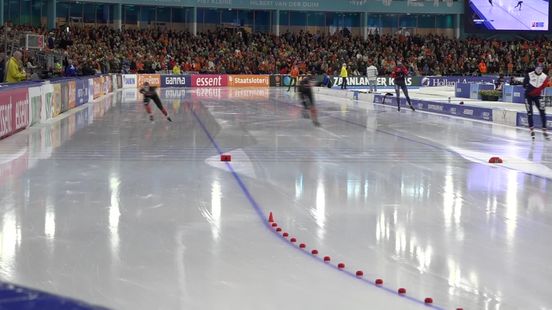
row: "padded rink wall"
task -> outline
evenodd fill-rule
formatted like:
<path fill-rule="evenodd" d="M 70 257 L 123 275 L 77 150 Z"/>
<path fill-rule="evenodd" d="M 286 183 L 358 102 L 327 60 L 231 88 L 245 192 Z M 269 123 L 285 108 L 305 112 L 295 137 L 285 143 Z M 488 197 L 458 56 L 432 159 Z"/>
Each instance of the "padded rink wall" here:
<path fill-rule="evenodd" d="M 100 98 L 122 87 L 122 80 L 120 75 L 101 75 L 92 77 L 54 79 L 47 81 L 32 81 L 15 84 L 7 84 L 0 86 L 0 139 L 3 139 L 38 123 L 45 122 L 58 116 L 63 113 Z"/>
<path fill-rule="evenodd" d="M 142 74 L 111 74 L 86 77 L 72 78 L 62 78 L 45 81 L 31 81 L 14 84 L 6 84 L 0 85 L 0 140 L 41 122 L 45 122 L 82 105 L 99 99 L 119 89 L 139 88 L 146 82 L 153 86 L 164 88 L 182 88 L 186 87 L 201 88 L 213 88 L 224 87 L 258 89 L 267 89 L 271 86 L 281 86 L 279 77 L 264 75 L 210 75 L 200 74 L 178 75 Z M 242 92 L 237 92 L 235 96 L 242 96 Z M 246 91 L 243 96 L 251 93 Z"/>
<path fill-rule="evenodd" d="M 167 89 L 185 88 L 214 89 L 224 87 L 230 88 L 234 97 L 245 97 L 254 90 L 268 92 L 268 87 L 287 87 L 290 77 L 279 75 L 247 75 L 201 74 L 168 75 L 158 74 L 111 74 L 87 77 L 54 79 L 48 81 L 26 82 L 15 84 L 5 84 L 0 86 L 0 140 L 36 124 L 47 121 L 84 104 L 98 99 L 119 89 L 135 89 L 147 82 L 154 86 Z M 513 126 L 526 127 L 528 123 L 527 113 L 497 108 L 453 104 L 428 100 L 413 100 L 414 106 L 419 110 L 445 115 L 491 122 Z M 396 106 L 396 101 L 388 97 L 385 101 L 383 95 L 372 95 L 358 90 L 348 91 L 341 91 L 324 87 L 320 87 L 315 90 L 321 95 L 337 98 L 354 100 L 362 102 Z M 488 83 L 493 81 L 494 77 L 416 77 L 411 80 L 411 84 L 418 87 L 451 86 L 460 83 Z M 350 83 L 365 89 L 365 79 L 361 77 L 350 77 Z M 386 77 L 382 77 L 377 79 L 379 85 L 391 85 L 392 81 Z M 538 113 L 534 116 L 535 126 L 540 127 L 540 120 Z M 547 118 L 547 126 L 552 128 L 552 115 Z M 405 99 L 401 97 L 401 105 L 406 105 Z M 552 88 L 544 91 L 552 94 Z M 199 96 L 201 92 L 193 94 Z"/>
<path fill-rule="evenodd" d="M 445 115 L 495 123 L 517 127 L 528 127 L 528 117 L 526 112 L 520 112 L 499 108 L 489 108 L 466 105 L 452 104 L 437 101 L 412 99 L 413 106 L 418 110 Z M 377 104 L 385 105 L 395 107 L 398 105 L 394 96 L 389 96 L 369 94 L 362 91 L 338 91 L 326 88 L 317 88 L 316 92 L 320 95 L 330 97 L 346 99 L 364 103 Z M 533 116 L 535 127 L 542 127 L 538 110 Z M 552 128 L 552 115 L 547 115 L 547 127 Z M 401 95 L 401 107 L 406 107 L 406 99 Z"/>

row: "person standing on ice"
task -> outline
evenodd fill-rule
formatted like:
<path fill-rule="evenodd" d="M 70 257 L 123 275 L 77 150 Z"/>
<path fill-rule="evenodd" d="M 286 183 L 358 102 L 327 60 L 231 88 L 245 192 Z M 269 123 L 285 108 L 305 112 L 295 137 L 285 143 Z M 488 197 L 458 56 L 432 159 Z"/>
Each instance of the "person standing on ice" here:
<path fill-rule="evenodd" d="M 289 92 L 291 88 L 291 87 L 293 83 L 294 91 L 295 93 L 297 90 L 297 83 L 299 75 L 299 70 L 297 66 L 298 65 L 294 65 L 291 71 L 290 75 L 290 79 L 287 92 L 288 91 Z"/>
<path fill-rule="evenodd" d="M 347 81 L 348 75 L 347 66 L 344 62 L 341 68 L 340 75 L 340 76 L 342 79 L 341 89 L 347 89 Z"/>
<path fill-rule="evenodd" d="M 408 93 L 408 89 L 406 83 L 406 77 L 408 74 L 407 68 L 403 65 L 401 61 L 399 60 L 391 75 L 394 79 L 395 89 L 397 100 L 398 111 L 400 111 L 400 90 L 402 90 L 406 98 L 408 104 L 412 111 L 416 111 L 412 104 Z"/>
<path fill-rule="evenodd" d="M 523 85 L 525 89 L 526 99 L 526 103 L 525 103 L 527 111 L 528 123 L 532 140 L 535 140 L 534 124 L 533 117 L 533 104 L 536 106 L 540 114 L 543 134 L 546 140 L 550 140 L 547 130 L 546 120 L 545 103 L 540 101 L 541 97 L 541 92 L 548 86 L 549 82 L 547 75 L 543 73 L 543 64 L 538 64 L 534 71 L 529 72 L 524 79 Z"/>
<path fill-rule="evenodd" d="M 369 84 L 369 93 L 375 93 L 377 90 L 377 82 L 378 70 L 376 66 L 374 65 L 372 60 L 369 60 L 369 65 L 366 70 L 366 73 Z"/>
<path fill-rule="evenodd" d="M 150 121 L 154 120 L 151 107 L 149 104 L 150 100 L 153 100 L 156 105 L 161 112 L 162 112 L 169 122 L 172 122 L 172 120 L 168 114 L 167 110 L 164 107 L 158 95 L 155 90 L 155 87 L 150 86 L 148 82 L 144 82 L 143 86 L 140 90 L 139 92 L 143 94 L 144 99 L 144 103 L 146 110 L 149 115 Z"/>

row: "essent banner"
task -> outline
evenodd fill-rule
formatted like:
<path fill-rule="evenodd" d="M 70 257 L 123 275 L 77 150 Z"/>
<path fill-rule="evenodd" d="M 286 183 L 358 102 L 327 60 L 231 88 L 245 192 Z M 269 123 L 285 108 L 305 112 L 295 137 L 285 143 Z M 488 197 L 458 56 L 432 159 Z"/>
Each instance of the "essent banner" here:
<path fill-rule="evenodd" d="M 0 138 L 6 137 L 18 131 L 26 128 L 29 124 L 29 111 L 28 90 L 25 88 L 13 89 L 15 90 L 5 91 L 0 93 Z"/>
<path fill-rule="evenodd" d="M 226 75 L 192 75 L 192 87 L 224 87 L 228 86 L 228 76 Z"/>

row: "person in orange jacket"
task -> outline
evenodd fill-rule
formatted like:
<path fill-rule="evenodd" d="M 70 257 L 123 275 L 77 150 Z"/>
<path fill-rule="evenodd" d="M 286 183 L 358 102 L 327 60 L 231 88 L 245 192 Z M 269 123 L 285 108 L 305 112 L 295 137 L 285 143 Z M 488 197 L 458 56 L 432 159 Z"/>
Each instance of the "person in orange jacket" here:
<path fill-rule="evenodd" d="M 297 90 L 297 82 L 299 74 L 299 70 L 297 66 L 295 65 L 294 65 L 291 71 L 290 75 L 291 79 L 289 84 L 288 87 L 288 93 L 290 90 L 293 83 L 295 93 Z"/>
<path fill-rule="evenodd" d="M 487 66 L 486 64 L 482 59 L 478 66 L 479 70 L 481 75 L 483 75 L 487 74 Z"/>

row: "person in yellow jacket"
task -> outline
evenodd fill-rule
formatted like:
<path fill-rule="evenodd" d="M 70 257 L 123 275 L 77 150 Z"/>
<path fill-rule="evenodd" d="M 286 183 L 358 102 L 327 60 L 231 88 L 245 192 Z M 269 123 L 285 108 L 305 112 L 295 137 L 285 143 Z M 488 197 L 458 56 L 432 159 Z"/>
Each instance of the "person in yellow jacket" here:
<path fill-rule="evenodd" d="M 174 75 L 181 75 L 181 69 L 179 64 L 178 63 L 173 67 L 172 71 Z"/>
<path fill-rule="evenodd" d="M 19 51 L 15 51 L 8 61 L 7 65 L 6 82 L 9 83 L 16 83 L 22 81 L 26 79 L 26 74 L 23 68 L 22 63 L 22 53 Z"/>
<path fill-rule="evenodd" d="M 347 87 L 347 79 L 348 75 L 347 66 L 345 63 L 343 63 L 340 74 L 340 76 L 342 79 L 341 89 L 346 89 Z"/>

